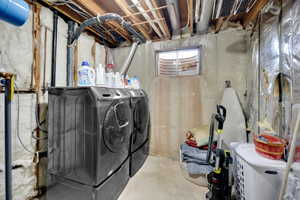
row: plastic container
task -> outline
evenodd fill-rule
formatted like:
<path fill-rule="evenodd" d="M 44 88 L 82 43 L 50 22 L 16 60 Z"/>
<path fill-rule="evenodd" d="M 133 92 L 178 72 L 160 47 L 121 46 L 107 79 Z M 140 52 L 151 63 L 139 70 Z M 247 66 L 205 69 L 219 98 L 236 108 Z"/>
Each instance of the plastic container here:
<path fill-rule="evenodd" d="M 78 70 L 78 86 L 95 86 L 95 70 L 88 65 L 90 64 L 86 61 L 83 61 L 80 68 Z"/>
<path fill-rule="evenodd" d="M 235 163 L 234 165 L 233 176 L 235 179 L 235 188 L 237 196 L 237 199 L 246 200 L 274 200 L 278 198 L 279 193 L 279 189 L 281 185 L 284 170 L 286 166 L 286 162 L 279 160 L 273 160 L 263 157 L 255 151 L 255 147 L 254 144 L 239 144 L 234 149 L 234 159 Z"/>
<path fill-rule="evenodd" d="M 96 70 L 96 85 L 99 86 L 105 86 L 106 84 L 105 79 L 106 81 L 105 74 L 106 76 L 105 69 L 102 65 L 103 64 L 99 64 L 98 68 Z"/>
<path fill-rule="evenodd" d="M 282 158 L 283 155 L 285 150 L 286 142 L 282 139 L 275 136 L 273 136 L 265 134 L 260 134 L 262 135 L 255 136 L 254 139 L 255 149 L 258 153 L 267 158 L 278 160 Z"/>
<path fill-rule="evenodd" d="M 0 0 L 0 19 L 5 21 L 11 24 L 18 26 L 22 26 L 27 20 L 30 12 L 30 8 L 28 4 L 23 0 Z"/>
<path fill-rule="evenodd" d="M 124 82 L 123 82 L 121 74 L 118 72 L 116 72 L 115 75 L 115 85 L 114 83 L 115 87 L 116 88 L 124 88 Z"/>
<path fill-rule="evenodd" d="M 106 82 L 106 87 L 113 88 L 115 87 L 115 74 L 113 72 L 110 72 L 106 73 L 106 80 L 105 78 Z"/>

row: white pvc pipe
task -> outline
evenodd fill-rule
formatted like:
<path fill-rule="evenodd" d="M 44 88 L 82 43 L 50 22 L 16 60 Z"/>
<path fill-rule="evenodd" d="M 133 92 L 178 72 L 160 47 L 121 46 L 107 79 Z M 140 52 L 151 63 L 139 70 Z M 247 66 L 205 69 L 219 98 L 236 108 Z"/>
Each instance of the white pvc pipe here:
<path fill-rule="evenodd" d="M 201 0 L 196 0 L 195 16 L 195 18 L 196 23 L 198 23 L 200 19 L 200 10 Z"/>
<path fill-rule="evenodd" d="M 295 151 L 296 147 L 296 143 L 298 136 L 300 120 L 300 113 L 298 113 L 297 119 L 294 131 L 292 136 L 292 140 L 290 148 L 288 160 L 284 175 L 284 176 L 280 190 L 280 192 L 278 200 L 283 200 L 284 195 L 286 190 L 288 179 L 289 173 L 291 169 L 294 159 Z"/>
<path fill-rule="evenodd" d="M 214 3 L 216 1 L 212 0 L 202 0 L 201 6 L 201 10 L 200 19 L 198 23 L 197 24 L 197 33 L 199 34 L 206 33 L 208 31 L 209 25 L 211 19 Z"/>

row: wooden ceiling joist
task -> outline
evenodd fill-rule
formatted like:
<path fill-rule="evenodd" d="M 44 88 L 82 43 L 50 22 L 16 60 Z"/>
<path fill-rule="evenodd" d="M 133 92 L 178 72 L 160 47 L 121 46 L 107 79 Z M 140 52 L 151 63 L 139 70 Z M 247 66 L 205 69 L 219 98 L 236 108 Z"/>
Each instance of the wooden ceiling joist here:
<path fill-rule="evenodd" d="M 99 15 L 103 15 L 107 12 L 102 9 L 99 4 L 98 4 L 92 0 L 74 0 L 74 2 L 75 2 L 84 8 L 91 13 L 96 16 Z M 109 27 L 113 30 L 114 30 L 125 39 L 128 41 L 132 41 L 131 37 L 129 34 L 121 25 L 114 21 L 111 21 L 106 23 L 108 27 Z"/>
<path fill-rule="evenodd" d="M 60 13 L 61 13 L 65 16 L 80 24 L 81 23 L 84 21 L 84 18 L 77 14 L 65 5 L 55 6 L 46 1 L 43 2 L 50 7 L 54 8 L 56 10 Z M 117 41 L 109 35 L 105 35 L 105 38 L 101 37 L 105 40 L 113 45 L 117 46 Z M 87 27 L 87 30 L 94 34 L 99 36 L 99 32 L 98 32 L 94 29 L 91 27 Z"/>
<path fill-rule="evenodd" d="M 264 7 L 265 6 L 266 6 L 269 1 L 270 0 L 257 0 L 257 1 L 249 12 L 249 13 L 246 14 L 243 20 L 243 26 L 246 27 L 250 24 L 250 22 L 255 20 L 260 12 Z"/>
<path fill-rule="evenodd" d="M 156 0 L 151 0 L 151 1 L 153 5 L 156 10 L 157 14 L 159 18 L 163 18 L 163 15 L 161 9 L 158 8 L 160 8 L 157 3 Z M 162 22 L 162 24 L 164 31 L 165 32 L 168 39 L 171 39 L 171 36 L 170 31 L 167 24 L 165 20 Z M 167 5 L 166 8 L 168 7 Z"/>
<path fill-rule="evenodd" d="M 130 15 L 134 13 L 128 6 L 129 5 L 125 2 L 127 1 L 121 0 L 115 0 L 115 2 L 119 7 L 125 14 L 126 15 Z M 143 25 L 142 23 L 141 25 L 137 26 L 137 28 L 143 35 L 147 40 L 151 40 L 151 37 L 148 32 Z M 142 21 L 137 17 L 133 15 L 132 16 L 128 18 L 134 23 L 141 23 Z"/>

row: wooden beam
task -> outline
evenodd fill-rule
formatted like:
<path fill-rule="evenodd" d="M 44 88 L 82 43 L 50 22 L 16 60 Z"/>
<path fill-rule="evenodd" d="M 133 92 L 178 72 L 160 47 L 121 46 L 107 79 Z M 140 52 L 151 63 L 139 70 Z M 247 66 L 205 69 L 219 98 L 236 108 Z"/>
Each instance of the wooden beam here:
<path fill-rule="evenodd" d="M 188 17 L 189 21 L 188 21 L 190 33 L 192 34 L 193 33 L 194 17 L 194 10 L 193 5 L 194 7 L 194 1 L 192 0 L 188 0 Z"/>
<path fill-rule="evenodd" d="M 243 24 L 244 28 L 248 26 L 251 21 L 255 20 L 259 13 L 269 1 L 270 0 L 257 0 L 257 1 L 249 12 L 250 13 L 246 14 L 243 20 Z"/>
<path fill-rule="evenodd" d="M 32 31 L 33 37 L 33 69 L 34 85 L 33 87 L 37 92 L 40 91 L 40 71 L 41 57 L 40 53 L 41 47 L 41 23 L 40 19 L 41 7 L 40 5 L 35 3 L 32 7 L 33 11 L 33 27 Z"/>
<path fill-rule="evenodd" d="M 129 15 L 133 14 L 133 11 L 129 8 L 127 3 L 125 2 L 127 1 L 121 0 L 115 0 L 115 2 L 125 14 L 125 15 Z M 147 40 L 151 40 L 151 38 L 148 32 L 143 25 L 139 25 L 137 28 L 144 36 Z M 133 23 L 140 23 L 141 21 L 138 17 L 134 16 L 129 17 Z"/>
<path fill-rule="evenodd" d="M 60 13 L 71 19 L 77 23 L 82 23 L 85 19 L 79 15 L 77 14 L 69 8 L 68 7 L 64 5 L 60 6 L 54 6 L 47 1 L 43 1 L 44 3 L 50 7 L 54 8 L 56 10 Z M 116 41 L 117 40 L 115 40 L 109 36 L 108 36 L 105 38 L 101 37 L 112 44 L 117 46 Z M 97 36 L 99 36 L 99 34 L 96 30 L 91 27 L 87 27 L 86 29 L 92 33 Z"/>
<path fill-rule="evenodd" d="M 155 9 L 156 8 L 157 10 L 156 11 L 159 17 L 159 18 L 163 18 L 163 15 L 161 9 L 157 9 L 159 8 L 158 4 L 157 4 L 156 0 L 151 0 L 152 3 Z M 165 20 L 164 20 L 162 24 L 164 28 L 164 30 L 167 34 L 167 38 L 170 39 L 171 39 L 171 36 L 169 28 Z"/>
<path fill-rule="evenodd" d="M 102 9 L 101 6 L 92 0 L 74 0 L 74 2 L 78 4 L 94 15 L 96 16 L 99 15 L 103 15 L 107 12 Z M 112 30 L 116 29 L 116 32 L 122 36 L 122 37 L 128 41 L 132 41 L 131 37 L 127 31 L 125 30 L 124 29 L 121 25 L 114 21 L 110 21 L 106 23 Z"/>
<path fill-rule="evenodd" d="M 153 11 L 157 11 L 161 9 L 166 9 L 169 7 L 167 6 L 161 6 L 161 7 L 150 9 L 145 9 L 145 11 L 143 12 L 136 12 L 132 14 L 123 16 L 121 17 L 126 18 L 137 15 L 142 15 L 144 13 L 148 13 Z"/>

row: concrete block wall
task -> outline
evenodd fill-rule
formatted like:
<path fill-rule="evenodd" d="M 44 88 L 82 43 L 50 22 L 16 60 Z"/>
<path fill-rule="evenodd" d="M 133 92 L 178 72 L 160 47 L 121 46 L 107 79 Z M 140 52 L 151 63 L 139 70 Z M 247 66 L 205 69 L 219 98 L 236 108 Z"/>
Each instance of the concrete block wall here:
<path fill-rule="evenodd" d="M 248 48 L 249 34 L 245 31 L 241 29 L 231 29 L 215 34 L 209 34 L 197 36 L 190 38 L 167 41 L 148 43 L 139 46 L 129 71 L 129 75 L 135 75 L 139 77 L 142 86 L 146 91 L 150 98 L 150 103 L 152 123 L 151 142 L 151 150 L 152 154 L 168 157 L 175 159 L 179 159 L 179 146 L 184 140 L 186 131 L 191 128 L 209 124 L 211 114 L 216 110 L 215 105 L 220 102 L 223 94 L 224 84 L 225 80 L 230 80 L 245 108 L 247 98 L 244 96 L 248 88 L 247 81 L 247 74 L 250 63 L 250 58 Z M 181 49 L 186 47 L 201 47 L 201 72 L 199 76 L 186 78 L 172 78 L 160 77 L 156 75 L 156 51 Z M 122 66 L 130 50 L 130 47 L 114 49 L 113 55 L 116 65 L 116 71 Z"/>

